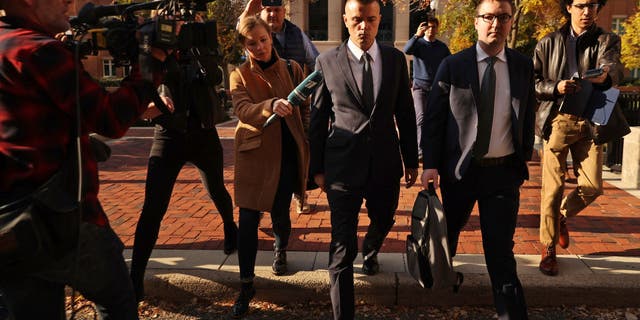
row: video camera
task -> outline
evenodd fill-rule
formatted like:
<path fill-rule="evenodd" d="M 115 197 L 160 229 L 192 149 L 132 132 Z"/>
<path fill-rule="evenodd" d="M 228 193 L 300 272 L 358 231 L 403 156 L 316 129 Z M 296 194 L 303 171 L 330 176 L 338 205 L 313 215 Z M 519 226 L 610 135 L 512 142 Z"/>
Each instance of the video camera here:
<path fill-rule="evenodd" d="M 72 45 L 77 47 L 82 57 L 89 55 L 96 55 L 101 50 L 108 50 L 113 58 L 116 66 L 124 66 L 128 65 L 137 58 L 139 50 L 148 50 L 151 46 L 167 50 L 172 49 L 183 50 L 195 48 L 217 53 L 218 48 L 216 22 L 198 20 L 195 12 L 206 11 L 206 4 L 215 0 L 160 0 L 151 2 L 97 6 L 90 2 L 84 5 L 80 10 L 77 17 L 70 19 L 72 35 L 70 39 Z M 148 13 L 145 18 L 137 13 L 144 10 L 153 11 L 157 14 L 152 18 Z"/>

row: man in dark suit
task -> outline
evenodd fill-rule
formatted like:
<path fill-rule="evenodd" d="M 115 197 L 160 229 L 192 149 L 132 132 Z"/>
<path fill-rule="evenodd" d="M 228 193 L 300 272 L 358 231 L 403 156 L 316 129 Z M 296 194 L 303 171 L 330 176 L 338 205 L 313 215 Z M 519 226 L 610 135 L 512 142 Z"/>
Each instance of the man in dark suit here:
<path fill-rule="evenodd" d="M 447 58 L 442 62 L 436 75 L 424 121 L 422 141 L 424 168 L 422 182 L 425 188 L 432 181 L 436 187 L 440 181 L 444 209 L 448 225 L 448 237 L 450 250 L 455 255 L 460 231 L 468 220 L 474 204 L 478 203 L 486 264 L 491 279 L 496 310 L 500 319 L 527 319 L 527 311 L 522 288 L 516 272 L 516 263 L 513 253 L 513 239 L 519 207 L 519 188 L 528 175 L 526 161 L 530 159 L 533 150 L 535 98 L 532 63 L 531 59 L 505 47 L 505 40 L 511 28 L 514 6 L 511 0 L 480 0 L 476 8 L 475 27 L 479 39 L 476 45 Z"/>
<path fill-rule="evenodd" d="M 315 182 L 326 192 L 331 210 L 332 233 L 329 268 L 334 319 L 354 319 L 353 263 L 358 251 L 357 235 L 358 215 L 364 198 L 370 222 L 362 247 L 364 259 L 363 274 L 372 275 L 378 272 L 377 254 L 394 222 L 394 216 L 398 203 L 400 183 L 404 163 L 406 184 L 408 188 L 416 181 L 418 164 L 415 113 L 413 106 L 405 57 L 399 50 L 378 44 L 375 40 L 380 20 L 380 4 L 375 0 L 348 0 L 345 5 L 344 22 L 351 38 L 336 49 L 321 54 L 316 61 L 316 69 L 323 72 L 324 80 L 315 93 L 313 99 L 309 134 L 311 151 L 310 173 Z"/>

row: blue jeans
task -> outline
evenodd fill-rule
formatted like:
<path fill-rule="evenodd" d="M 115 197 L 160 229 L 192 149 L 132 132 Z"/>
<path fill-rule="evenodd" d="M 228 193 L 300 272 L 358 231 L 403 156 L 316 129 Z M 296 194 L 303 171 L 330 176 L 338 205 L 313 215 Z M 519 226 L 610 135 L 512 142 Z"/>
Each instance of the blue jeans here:
<path fill-rule="evenodd" d="M 27 274 L 3 275 L 0 279 L 0 288 L 5 303 L 13 319 L 18 320 L 44 319 L 61 320 L 65 319 L 65 285 L 69 285 L 79 291 L 86 298 L 96 303 L 96 307 L 102 320 L 133 320 L 138 319 L 137 308 L 133 290 L 124 259 L 122 255 L 123 245 L 118 237 L 109 226 L 103 227 L 88 223 L 82 223 L 80 229 L 78 248 L 64 257 L 46 264 L 38 271 Z"/>

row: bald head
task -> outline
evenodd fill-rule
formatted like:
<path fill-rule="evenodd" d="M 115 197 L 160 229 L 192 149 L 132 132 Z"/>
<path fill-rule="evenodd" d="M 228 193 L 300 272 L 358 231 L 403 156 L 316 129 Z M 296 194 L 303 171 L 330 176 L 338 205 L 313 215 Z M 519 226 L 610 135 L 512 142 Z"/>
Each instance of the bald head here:
<path fill-rule="evenodd" d="M 2 8 L 7 16 L 11 16 L 18 17 L 31 23 L 38 26 L 39 31 L 42 31 L 52 36 L 59 33 L 67 31 L 70 27 L 69 22 L 69 18 L 67 14 L 71 0 L 0 0 L 0 8 Z"/>

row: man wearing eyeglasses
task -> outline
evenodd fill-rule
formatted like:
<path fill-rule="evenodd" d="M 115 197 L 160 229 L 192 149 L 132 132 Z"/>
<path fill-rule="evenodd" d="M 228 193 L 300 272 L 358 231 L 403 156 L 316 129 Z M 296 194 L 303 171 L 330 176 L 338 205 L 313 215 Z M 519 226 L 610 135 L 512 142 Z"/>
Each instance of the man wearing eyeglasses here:
<path fill-rule="evenodd" d="M 505 47 L 506 39 L 512 27 L 514 7 L 512 0 L 480 0 L 476 8 L 475 28 L 479 39 L 474 46 L 444 59 L 437 72 L 429 99 L 422 130 L 423 165 L 422 183 L 425 188 L 432 182 L 436 188 L 440 182 L 442 199 L 447 223 L 448 244 L 451 254 L 455 254 L 461 230 L 468 221 L 474 205 L 478 204 L 485 259 L 490 277 L 495 306 L 499 319 L 527 319 L 527 309 L 521 283 L 518 279 L 513 251 L 513 240 L 519 208 L 519 189 L 525 179 L 529 177 L 526 162 L 532 155 L 534 139 L 534 118 L 536 102 L 535 98 L 532 63 L 530 58 Z"/>
<path fill-rule="evenodd" d="M 560 9 L 569 20 L 564 26 L 540 40 L 536 47 L 533 58 L 537 98 L 541 101 L 537 115 L 536 134 L 543 138 L 542 179 L 540 231 L 540 240 L 543 246 L 539 270 L 546 275 L 553 276 L 558 274 L 558 263 L 556 257 L 556 244 L 565 249 L 569 246 L 569 235 L 566 218 L 573 217 L 603 193 L 602 176 L 602 146 L 594 144 L 591 134 L 591 123 L 586 119 L 559 111 L 559 106 L 565 95 L 578 93 L 581 89 L 579 81 L 573 80 L 575 74 L 582 76 L 587 70 L 602 67 L 604 71 L 601 75 L 589 79 L 597 90 L 605 90 L 618 83 L 622 76 L 622 66 L 619 61 L 621 46 L 620 38 L 615 34 L 606 32 L 595 24 L 600 9 L 605 5 L 606 0 L 562 0 Z M 573 165 L 577 170 L 577 178 L 578 186 L 563 198 L 567 155 L 571 152 Z"/>

